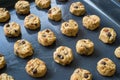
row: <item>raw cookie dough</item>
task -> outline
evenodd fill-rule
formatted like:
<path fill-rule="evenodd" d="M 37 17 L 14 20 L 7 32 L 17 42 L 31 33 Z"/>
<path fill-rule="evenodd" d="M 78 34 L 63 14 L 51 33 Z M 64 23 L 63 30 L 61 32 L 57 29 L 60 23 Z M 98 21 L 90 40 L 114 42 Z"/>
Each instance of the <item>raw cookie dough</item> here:
<path fill-rule="evenodd" d="M 30 5 L 28 1 L 20 0 L 22 1 L 19 0 L 15 5 L 16 12 L 19 14 L 28 14 L 30 11 Z"/>
<path fill-rule="evenodd" d="M 4 34 L 8 37 L 16 37 L 20 36 L 21 32 L 21 29 L 19 24 L 15 22 L 11 22 L 4 25 Z"/>
<path fill-rule="evenodd" d="M 84 16 L 82 22 L 84 27 L 90 30 L 94 30 L 100 26 L 100 18 L 96 15 L 86 15 L 88 16 Z"/>
<path fill-rule="evenodd" d="M 113 43 L 115 40 L 117 35 L 114 29 L 112 28 L 104 27 L 100 32 L 99 39 L 104 43 Z"/>
<path fill-rule="evenodd" d="M 24 26 L 29 29 L 32 30 L 34 30 L 40 28 L 40 26 L 41 26 L 39 17 L 33 14 L 29 14 L 31 15 L 26 16 L 24 20 Z"/>
<path fill-rule="evenodd" d="M 102 59 L 99 61 L 98 61 L 97 65 L 97 69 L 99 73 L 103 76 L 110 76 L 114 75 L 114 74 L 116 71 L 116 66 L 114 62 L 108 58 L 104 58 Z"/>
<path fill-rule="evenodd" d="M 67 22 L 62 23 L 61 28 L 62 35 L 63 34 L 67 36 L 76 36 L 77 32 L 78 34 L 78 28 L 79 30 L 77 22 L 71 19 Z"/>
<path fill-rule="evenodd" d="M 1 70 L 4 66 L 5 68 L 6 63 L 5 58 L 1 53 L 0 55 L 0 68 Z M 1 79 L 0 78 L 0 80 L 1 80 Z"/>
<path fill-rule="evenodd" d="M 44 46 L 49 46 L 53 44 L 56 40 L 56 37 L 54 33 L 49 29 L 45 29 L 45 30 L 38 32 L 38 42 Z"/>
<path fill-rule="evenodd" d="M 5 22 L 9 20 L 10 19 L 10 15 L 9 11 L 5 8 L 0 8 L 0 22 Z"/>
<path fill-rule="evenodd" d="M 78 68 L 76 69 L 75 70 L 71 76 L 70 80 L 92 80 L 92 73 L 91 75 L 90 71 L 84 69 Z"/>
<path fill-rule="evenodd" d="M 116 48 L 114 52 L 114 53 L 117 58 L 120 58 L 120 46 Z"/>
<path fill-rule="evenodd" d="M 60 21 L 62 17 L 62 13 L 60 8 L 58 7 L 53 7 L 49 9 L 48 14 L 48 18 L 55 21 Z"/>
<path fill-rule="evenodd" d="M 78 42 L 76 44 L 76 50 L 78 54 L 85 55 L 91 55 L 93 53 L 94 49 L 94 44 L 91 40 L 87 39 L 80 39 L 82 40 L 78 40 Z"/>
<path fill-rule="evenodd" d="M 31 44 L 31 43 L 26 40 L 22 39 L 23 40 L 19 40 L 15 42 L 14 47 L 14 51 L 15 55 L 16 55 L 22 58 L 25 58 L 32 55 L 34 51 L 33 52 L 33 48 Z"/>
<path fill-rule="evenodd" d="M 51 1 L 52 0 L 35 0 L 35 2 L 36 6 L 42 9 L 50 7 Z"/>
<path fill-rule="evenodd" d="M 5 73 L 2 73 L 0 76 L 0 80 L 14 80 L 13 77 Z"/>
<path fill-rule="evenodd" d="M 29 62 L 28 60 L 26 67 L 25 66 L 26 71 L 30 76 L 35 77 L 42 77 L 46 74 L 47 70 L 46 64 L 41 60 L 37 58 L 33 59 L 32 58 Z"/>
<path fill-rule="evenodd" d="M 69 11 L 73 14 L 77 16 L 81 16 L 81 15 L 85 14 L 86 10 L 85 11 L 85 6 L 80 2 L 75 2 L 71 4 L 70 9 Z"/>
<path fill-rule="evenodd" d="M 59 46 L 53 54 L 53 57 L 55 62 L 61 64 L 62 65 L 66 65 L 71 63 L 73 59 L 73 54 L 72 49 L 71 49 L 68 47 L 64 46 L 60 46 L 60 48 Z"/>

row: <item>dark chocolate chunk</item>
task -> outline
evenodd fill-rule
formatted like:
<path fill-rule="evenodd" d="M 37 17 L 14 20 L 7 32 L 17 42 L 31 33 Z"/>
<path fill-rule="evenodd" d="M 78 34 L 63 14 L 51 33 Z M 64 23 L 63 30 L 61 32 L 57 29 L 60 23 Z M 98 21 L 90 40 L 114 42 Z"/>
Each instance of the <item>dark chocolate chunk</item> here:
<path fill-rule="evenodd" d="M 23 40 L 20 42 L 23 44 L 25 44 L 25 41 Z"/>
<path fill-rule="evenodd" d="M 16 30 L 15 30 L 14 29 L 15 33 L 19 32 Z"/>
<path fill-rule="evenodd" d="M 10 27 L 9 22 L 8 24 L 7 22 L 6 27 Z"/>
<path fill-rule="evenodd" d="M 84 78 L 88 78 L 89 77 L 87 73 L 85 73 L 84 76 Z"/>
<path fill-rule="evenodd" d="M 106 65 L 106 62 L 102 61 L 101 64 Z"/>
<path fill-rule="evenodd" d="M 65 58 L 61 55 L 57 55 L 60 59 L 64 59 Z"/>
<path fill-rule="evenodd" d="M 50 10 L 49 9 L 48 14 L 51 14 L 53 12 Z"/>
<path fill-rule="evenodd" d="M 112 36 L 110 32 L 108 32 L 107 35 L 109 38 Z"/>
<path fill-rule="evenodd" d="M 47 29 L 46 32 L 49 33 L 50 31 L 51 30 Z"/>
<path fill-rule="evenodd" d="M 35 74 L 37 73 L 37 69 L 33 69 L 32 71 L 34 75 Z"/>
<path fill-rule="evenodd" d="M 74 6 L 74 8 L 78 8 L 78 6 Z"/>

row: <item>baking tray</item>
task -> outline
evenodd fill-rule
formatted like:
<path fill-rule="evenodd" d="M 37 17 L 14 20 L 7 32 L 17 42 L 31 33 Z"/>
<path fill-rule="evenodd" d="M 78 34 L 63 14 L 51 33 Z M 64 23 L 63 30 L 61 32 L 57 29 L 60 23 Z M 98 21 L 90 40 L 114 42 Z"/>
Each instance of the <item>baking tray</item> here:
<path fill-rule="evenodd" d="M 118 59 L 114 56 L 114 52 L 115 48 L 119 46 L 120 42 L 120 29 L 119 24 L 120 19 L 119 15 L 114 15 L 120 13 L 118 10 L 116 11 L 112 9 L 120 9 L 119 4 L 117 1 L 118 5 L 117 5 L 111 0 L 68 0 L 70 1 L 65 3 L 57 2 L 57 0 L 51 0 L 52 2 L 51 6 L 58 6 L 62 9 L 63 19 L 59 22 L 55 22 L 48 19 L 47 14 L 48 9 L 38 9 L 35 5 L 34 0 L 30 0 L 31 6 L 30 12 L 40 17 L 41 21 L 41 28 L 40 30 L 32 31 L 25 28 L 23 23 L 24 21 L 25 15 L 18 15 L 14 9 L 14 3 L 18 0 L 0 0 L 0 7 L 5 7 L 10 11 L 11 17 L 10 22 L 14 21 L 20 24 L 21 26 L 22 35 L 20 37 L 16 38 L 9 38 L 5 37 L 3 30 L 3 27 L 5 23 L 0 23 L 0 53 L 4 54 L 7 62 L 7 66 L 4 69 L 0 70 L 0 73 L 4 73 L 3 72 L 7 73 L 11 75 L 16 79 L 14 80 L 69 80 L 71 75 L 76 68 L 80 67 L 89 70 L 93 75 L 93 80 L 120 80 L 120 60 Z M 87 11 L 85 15 L 95 14 L 101 17 L 101 24 L 99 28 L 95 31 L 91 31 L 86 29 L 82 26 L 82 20 L 83 16 L 79 17 L 75 16 L 70 13 L 69 12 L 69 7 L 72 2 L 76 2 L 77 1 L 81 1 L 85 6 Z M 28 75 L 25 70 L 25 66 L 28 60 L 29 60 L 36 57 L 42 59 L 46 63 L 48 70 L 46 75 L 42 78 L 33 78 Z M 62 66 L 54 62 L 53 57 L 53 53 L 58 46 L 67 46 L 73 49 L 74 58 L 73 62 L 70 65 L 66 66 Z M 22 59 L 14 55 L 13 49 L 14 43 L 19 39 L 25 39 L 32 43 L 32 44 L 34 48 L 34 55 L 26 59 Z M 110 77 L 104 77 L 100 75 L 99 74 L 96 69 L 96 65 L 99 60 L 105 57 L 107 57 L 113 60 L 117 66 L 117 70 L 114 76 Z M 82 56 L 77 54 L 75 48 L 76 42 L 80 39 L 84 39 L 82 38 L 87 38 L 93 41 L 95 45 L 95 49 L 93 55 L 86 57 L 88 56 Z M 50 28 L 56 35 L 57 36 L 57 40 L 53 45 L 48 47 L 44 47 L 37 42 L 37 35 L 38 31 L 42 30 L 47 28 Z M 60 29 L 61 23 L 69 19 L 73 19 L 77 21 L 79 25 L 79 32 L 77 36 L 75 37 L 68 37 L 61 34 Z M 114 28 L 117 33 L 117 37 L 115 42 L 111 45 L 102 43 L 98 38 L 100 30 L 104 27 L 107 27 L 105 26 Z"/>

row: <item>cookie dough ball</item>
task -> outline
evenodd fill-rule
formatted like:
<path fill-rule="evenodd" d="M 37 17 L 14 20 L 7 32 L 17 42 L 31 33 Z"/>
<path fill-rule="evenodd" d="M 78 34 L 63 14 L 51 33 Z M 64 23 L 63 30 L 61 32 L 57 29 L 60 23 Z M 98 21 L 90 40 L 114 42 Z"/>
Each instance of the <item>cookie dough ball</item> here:
<path fill-rule="evenodd" d="M 28 1 L 21 0 L 19 1 L 15 4 L 16 13 L 17 12 L 19 14 L 28 14 L 30 11 L 30 5 Z"/>
<path fill-rule="evenodd" d="M 46 74 L 47 70 L 46 64 L 41 60 L 37 58 L 33 59 L 32 58 L 29 62 L 28 60 L 26 67 L 25 66 L 26 71 L 30 76 L 35 77 L 42 77 Z"/>
<path fill-rule="evenodd" d="M 11 76 L 5 73 L 2 73 L 0 76 L 0 80 L 13 80 L 15 79 Z"/>
<path fill-rule="evenodd" d="M 90 71 L 84 69 L 78 68 L 76 69 L 75 70 L 71 76 L 70 80 L 92 80 L 92 73 L 91 75 Z"/>
<path fill-rule="evenodd" d="M 15 55 L 16 55 L 22 58 L 25 58 L 32 55 L 34 51 L 33 52 L 33 48 L 31 44 L 31 43 L 26 40 L 22 39 L 23 40 L 17 40 L 19 41 L 15 42 L 14 47 L 14 51 Z"/>
<path fill-rule="evenodd" d="M 67 36 L 76 36 L 77 32 L 78 34 L 78 28 L 79 30 L 77 22 L 71 19 L 72 20 L 70 20 L 67 22 L 62 23 L 61 28 L 62 35 L 63 34 Z"/>
<path fill-rule="evenodd" d="M 101 59 L 100 61 L 98 61 L 97 65 L 97 69 L 99 73 L 103 76 L 110 76 L 114 75 L 114 74 L 116 70 L 116 65 L 115 64 L 111 59 L 107 58 L 105 58 Z"/>
<path fill-rule="evenodd" d="M 9 20 L 10 19 L 10 15 L 9 11 L 5 8 L 0 8 L 0 22 L 5 22 Z"/>
<path fill-rule="evenodd" d="M 58 7 L 53 7 L 49 9 L 48 14 L 48 18 L 55 21 L 60 21 L 62 17 L 62 13 L 60 8 Z"/>
<path fill-rule="evenodd" d="M 85 6 L 80 2 L 75 2 L 71 4 L 70 8 L 70 12 L 75 15 L 77 16 L 81 16 L 81 15 L 85 14 L 86 10 L 85 11 Z"/>
<path fill-rule="evenodd" d="M 56 37 L 54 33 L 49 29 L 45 29 L 45 30 L 38 32 L 38 42 L 44 46 L 49 46 L 53 44 L 56 40 Z"/>
<path fill-rule="evenodd" d="M 10 22 L 12 23 L 8 23 L 4 25 L 4 34 L 8 37 L 16 37 L 20 36 L 21 32 L 21 29 L 19 24 L 15 22 Z"/>
<path fill-rule="evenodd" d="M 29 29 L 31 30 L 35 30 L 39 28 L 41 27 L 39 26 L 41 26 L 39 17 L 33 14 L 29 14 L 31 15 L 26 16 L 24 22 L 24 26 Z"/>
<path fill-rule="evenodd" d="M 5 58 L 1 53 L 0 55 L 0 69 L 4 68 L 6 64 Z"/>
<path fill-rule="evenodd" d="M 50 7 L 51 1 L 52 0 L 35 0 L 35 2 L 36 6 L 42 9 Z"/>
<path fill-rule="evenodd" d="M 100 18 L 96 15 L 88 15 L 84 17 L 83 18 L 82 22 L 84 27 L 90 30 L 94 30 L 100 26 Z"/>
<path fill-rule="evenodd" d="M 71 49 L 68 47 L 64 46 L 60 46 L 60 48 L 59 46 L 53 54 L 53 57 L 55 62 L 61 64 L 62 65 L 66 65 L 71 63 L 73 59 L 73 54 L 72 49 Z"/>
<path fill-rule="evenodd" d="M 87 56 L 92 54 L 94 50 L 94 44 L 91 40 L 87 39 L 83 39 L 79 40 L 76 44 L 76 50 L 78 54 L 82 55 L 86 55 Z"/>
<path fill-rule="evenodd" d="M 114 29 L 112 28 L 104 27 L 100 32 L 99 39 L 104 43 L 113 43 L 115 40 L 117 35 Z"/>
<path fill-rule="evenodd" d="M 116 48 L 114 52 L 114 53 L 117 58 L 120 58 L 120 46 Z"/>

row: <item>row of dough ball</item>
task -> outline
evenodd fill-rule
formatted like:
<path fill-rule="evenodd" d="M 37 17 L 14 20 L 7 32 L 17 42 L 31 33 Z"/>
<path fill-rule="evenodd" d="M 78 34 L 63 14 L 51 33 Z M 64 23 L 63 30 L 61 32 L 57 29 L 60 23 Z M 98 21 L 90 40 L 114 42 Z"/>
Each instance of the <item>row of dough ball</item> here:
<path fill-rule="evenodd" d="M 30 76 L 35 77 L 43 77 L 47 72 L 47 67 L 45 63 L 45 62 L 40 59 L 36 58 L 29 60 L 26 65 L 25 67 L 26 71 Z M 63 46 L 59 46 L 61 47 L 58 47 L 54 53 L 54 57 L 53 55 L 55 62 L 56 62 L 62 65 L 65 65 L 70 64 L 73 59 L 73 57 L 72 52 L 70 48 Z M 96 65 L 97 70 L 99 73 L 100 74 L 103 76 L 113 76 L 115 74 L 116 70 L 116 66 L 114 62 L 111 59 L 107 58 L 103 58 L 97 62 L 97 67 Z M 70 80 L 74 80 L 78 79 L 77 80 L 81 79 L 92 80 L 92 73 L 91 75 L 90 71 L 83 69 L 77 68 L 73 73 L 70 78 Z M 3 80 L 14 80 L 13 77 L 3 73 L 3 74 L 0 75 L 0 79 Z M 0 58 L 4 58 L 4 56 L 0 57 Z M 5 59 L 4 60 L 5 62 Z"/>
<path fill-rule="evenodd" d="M 30 12 L 30 5 L 28 1 L 26 1 L 20 0 L 22 1 L 18 1 L 15 5 L 15 9 L 18 14 L 29 14 Z M 84 5 L 80 2 L 75 2 L 71 4 L 69 11 L 73 14 L 79 16 L 83 15 L 85 13 L 85 9 Z M 60 8 L 58 7 L 53 7 L 49 9 L 48 12 L 48 18 L 55 21 L 60 21 L 62 18 L 62 13 Z M 9 11 L 4 8 L 0 8 L 0 13 L 1 17 L 0 18 L 0 22 L 5 22 L 10 18 L 10 14 Z M 46 1 L 42 0 L 35 0 L 35 2 L 38 7 L 43 9 L 44 8 L 48 8 L 50 6 L 51 0 L 44 0 Z"/>

